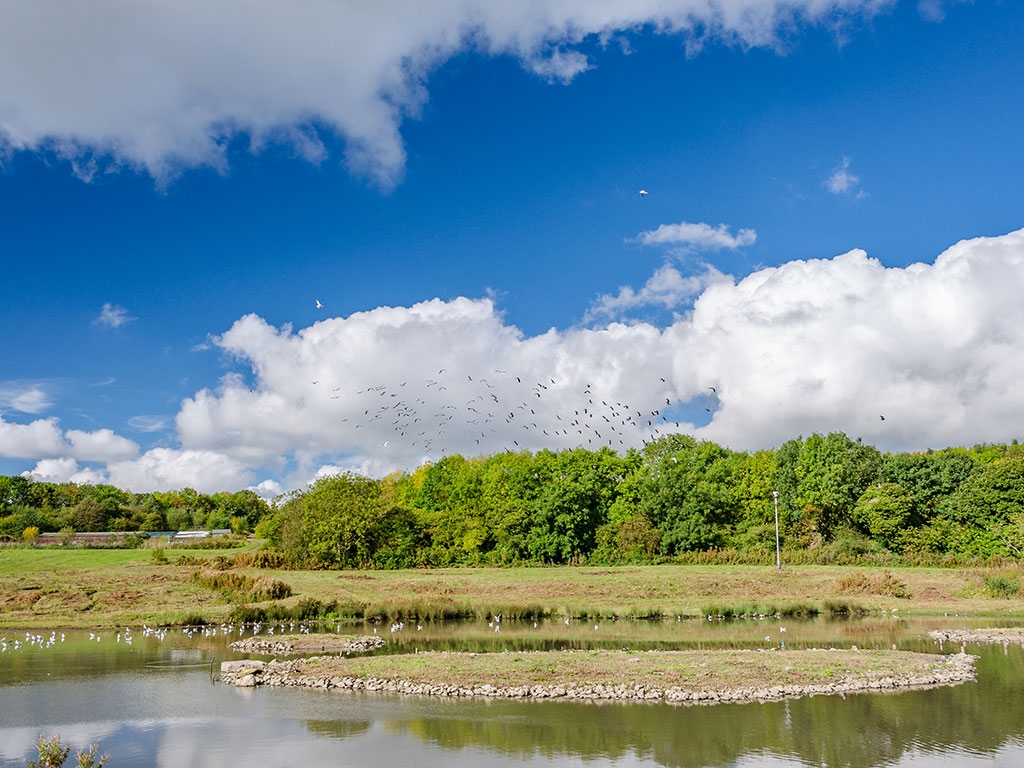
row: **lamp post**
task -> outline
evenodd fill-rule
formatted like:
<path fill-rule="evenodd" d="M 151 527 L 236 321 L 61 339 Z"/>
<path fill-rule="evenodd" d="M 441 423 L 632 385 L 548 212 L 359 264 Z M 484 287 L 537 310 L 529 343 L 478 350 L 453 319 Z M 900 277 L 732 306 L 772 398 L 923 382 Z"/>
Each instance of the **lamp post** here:
<path fill-rule="evenodd" d="M 779 531 L 778 498 L 779 494 L 778 491 L 773 491 L 775 518 L 775 531 L 776 543 L 777 565 L 777 569 L 781 569 L 781 561 L 780 546 Z"/>

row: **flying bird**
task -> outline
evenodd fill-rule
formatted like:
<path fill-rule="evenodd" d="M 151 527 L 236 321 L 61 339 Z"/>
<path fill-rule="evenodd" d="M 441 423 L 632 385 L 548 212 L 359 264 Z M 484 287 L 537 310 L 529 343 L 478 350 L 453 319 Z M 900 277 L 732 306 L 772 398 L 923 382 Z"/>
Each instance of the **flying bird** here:
<path fill-rule="evenodd" d="M 643 197 L 647 196 L 648 192 L 644 189 L 640 189 L 642 190 L 639 190 L 639 194 L 642 198 Z"/>
<path fill-rule="evenodd" d="M 318 300 L 320 299 L 315 299 L 315 304 L 317 309 L 321 309 L 323 308 L 323 304 Z"/>

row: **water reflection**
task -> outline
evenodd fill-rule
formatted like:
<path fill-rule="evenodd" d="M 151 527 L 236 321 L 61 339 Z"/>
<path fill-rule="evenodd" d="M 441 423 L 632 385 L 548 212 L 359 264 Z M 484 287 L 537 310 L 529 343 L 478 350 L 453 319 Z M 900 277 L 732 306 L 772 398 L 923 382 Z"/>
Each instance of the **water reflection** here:
<path fill-rule="evenodd" d="M 214 683 L 210 671 L 231 654 L 227 645 L 238 633 L 189 636 L 179 632 L 162 639 L 136 637 L 131 646 L 113 641 L 113 634 L 89 641 L 87 633 L 68 633 L 66 641 L 48 648 L 28 647 L 0 655 L 0 766 L 24 765 L 40 732 L 57 733 L 80 749 L 95 741 L 114 756 L 111 766 L 218 766 L 239 763 L 265 766 L 384 765 L 703 766 L 954 766 L 977 760 L 987 765 L 1024 765 L 1024 722 L 1020 707 L 1024 690 L 1024 652 L 1019 646 L 971 647 L 980 657 L 978 681 L 953 687 L 891 694 L 824 696 L 783 702 L 698 706 L 649 703 L 445 700 L 352 693 L 281 689 L 241 690 Z M 393 650 L 444 648 L 491 650 L 533 647 L 759 647 L 785 639 L 787 646 L 886 647 L 938 650 L 926 634 L 930 628 L 990 625 L 994 622 L 877 618 L 836 622 L 608 622 L 600 625 L 504 624 L 498 634 L 485 624 L 425 626 L 421 631 L 385 632 Z"/>

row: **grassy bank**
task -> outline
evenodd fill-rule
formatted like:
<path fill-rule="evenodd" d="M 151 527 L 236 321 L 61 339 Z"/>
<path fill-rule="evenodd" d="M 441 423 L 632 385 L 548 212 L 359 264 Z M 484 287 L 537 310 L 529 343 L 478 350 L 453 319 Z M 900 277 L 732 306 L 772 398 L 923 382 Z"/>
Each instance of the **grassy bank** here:
<path fill-rule="evenodd" d="M 898 612 L 909 615 L 942 615 L 946 613 L 1024 617 L 1021 594 L 1005 585 L 1020 585 L 1020 569 L 869 568 L 821 566 L 767 567 L 730 565 L 599 568 L 581 567 L 496 569 L 489 568 L 388 571 L 295 571 L 247 568 L 228 569 L 256 581 L 286 585 L 289 597 L 250 603 L 252 595 L 221 587 L 239 580 L 196 578 L 196 572 L 229 566 L 237 551 L 188 551 L 188 566 L 175 562 L 186 553 L 169 550 L 163 563 L 149 550 L 0 549 L 0 627 L 105 627 L 192 623 L 243 617 L 247 611 L 289 612 L 300 606 L 329 606 L 337 618 L 480 617 L 500 613 L 509 618 L 542 615 L 591 618 L 767 614 L 793 615 L 838 612 Z"/>

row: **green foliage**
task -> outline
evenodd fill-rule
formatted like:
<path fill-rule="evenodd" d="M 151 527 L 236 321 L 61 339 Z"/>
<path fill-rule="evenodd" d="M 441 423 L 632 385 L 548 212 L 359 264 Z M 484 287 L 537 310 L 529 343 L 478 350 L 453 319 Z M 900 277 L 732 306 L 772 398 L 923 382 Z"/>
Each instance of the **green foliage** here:
<path fill-rule="evenodd" d="M 674 433 L 620 456 L 609 448 L 510 453 L 470 458 L 454 455 L 412 471 L 375 479 L 349 474 L 324 478 L 269 505 L 250 491 L 206 495 L 191 489 L 135 495 L 107 485 L 51 484 L 20 477 L 0 477 L 0 541 L 21 542 L 26 529 L 41 532 L 102 530 L 133 531 L 229 527 L 238 535 L 254 530 L 274 554 L 253 567 L 398 568 L 474 565 L 689 562 L 774 563 L 776 494 L 784 563 L 930 564 L 1024 558 L 1024 447 L 1015 444 L 886 455 L 841 433 L 791 439 L 776 449 L 744 453 Z M 220 539 L 194 543 L 197 548 L 226 546 Z"/>
<path fill-rule="evenodd" d="M 991 597 L 1007 599 L 1013 599 L 1019 596 L 1021 592 L 1021 581 L 1019 575 L 1004 573 L 995 573 L 991 574 L 984 574 L 982 577 L 985 593 Z"/>
<path fill-rule="evenodd" d="M 911 493 L 896 483 L 877 483 L 868 488 L 857 501 L 852 516 L 855 523 L 863 527 L 876 539 L 886 546 L 893 548 L 903 530 L 908 526 L 914 507 L 914 500 Z"/>
<path fill-rule="evenodd" d="M 741 461 L 739 457 L 711 442 L 699 442 L 687 437 L 675 435 L 655 442 L 644 450 L 646 479 L 640 509 L 662 531 L 661 548 L 663 553 L 670 555 L 685 551 L 717 548 L 726 543 L 729 532 L 739 512 L 739 498 L 737 482 L 740 476 Z"/>
<path fill-rule="evenodd" d="M 836 530 L 850 523 L 855 502 L 878 476 L 882 466 L 882 456 L 876 449 L 853 440 L 841 433 L 832 433 L 826 436 L 814 434 L 801 445 L 794 472 L 798 483 L 794 502 L 800 512 L 805 534 L 810 544 L 831 540 Z"/>
<path fill-rule="evenodd" d="M 274 546 L 280 546 L 281 542 L 281 536 L 284 519 L 281 512 L 277 511 L 262 518 L 255 528 L 255 534 L 256 538 L 261 539 Z"/>

